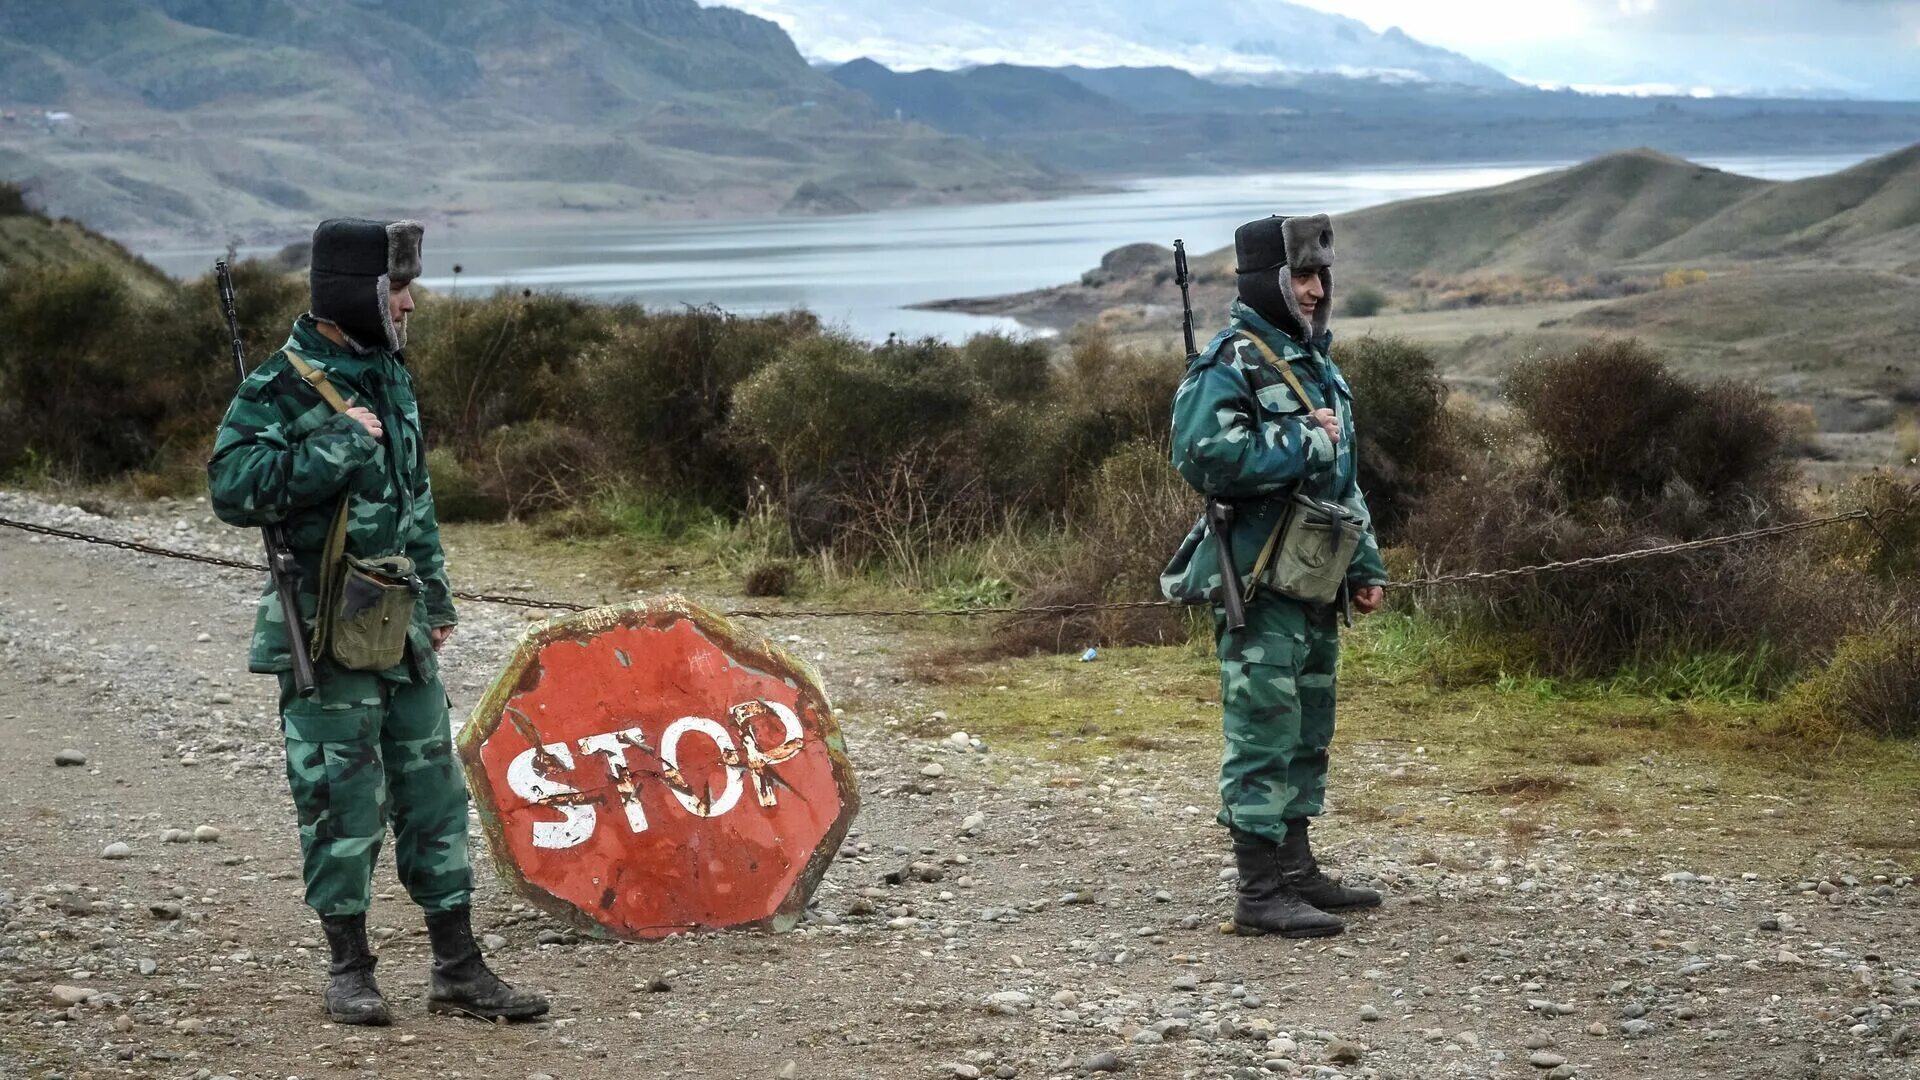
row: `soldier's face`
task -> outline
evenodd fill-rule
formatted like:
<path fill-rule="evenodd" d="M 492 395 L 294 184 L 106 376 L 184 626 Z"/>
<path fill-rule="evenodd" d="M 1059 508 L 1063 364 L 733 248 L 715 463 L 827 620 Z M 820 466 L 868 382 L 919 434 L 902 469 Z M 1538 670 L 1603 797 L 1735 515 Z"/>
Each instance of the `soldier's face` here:
<path fill-rule="evenodd" d="M 401 344 L 406 344 L 408 315 L 414 310 L 415 305 L 410 293 L 410 282 L 391 289 L 389 295 L 389 307 L 390 315 L 395 332 Z"/>
<path fill-rule="evenodd" d="M 1317 271 L 1291 275 L 1291 286 L 1303 318 L 1310 322 L 1325 296 L 1325 292 L 1320 275 Z"/>

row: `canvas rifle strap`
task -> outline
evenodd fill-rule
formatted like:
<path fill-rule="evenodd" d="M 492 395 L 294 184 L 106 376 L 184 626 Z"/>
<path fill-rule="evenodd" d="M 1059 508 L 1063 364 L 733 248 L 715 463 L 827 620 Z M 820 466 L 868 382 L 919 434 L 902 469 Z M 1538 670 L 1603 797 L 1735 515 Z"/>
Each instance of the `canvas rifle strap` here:
<path fill-rule="evenodd" d="M 1270 532 L 1245 583 L 1245 602 L 1251 602 L 1260 581 L 1269 568 L 1293 510 L 1290 506 Z M 1274 368 L 1311 414 L 1313 401 L 1287 361 L 1276 354 L 1274 350 L 1256 335 L 1241 329 L 1238 334 L 1253 344 L 1270 366 Z"/>
<path fill-rule="evenodd" d="M 310 655 L 316 662 L 320 659 L 330 638 L 343 579 L 343 565 L 348 519 L 348 494 L 343 493 L 333 517 L 321 559 L 321 579 L 317 599 L 315 632 L 309 644 Z M 283 351 L 294 371 L 318 393 L 326 403 L 338 413 L 345 414 L 351 406 L 329 382 L 324 372 L 309 363 L 290 346 Z"/>

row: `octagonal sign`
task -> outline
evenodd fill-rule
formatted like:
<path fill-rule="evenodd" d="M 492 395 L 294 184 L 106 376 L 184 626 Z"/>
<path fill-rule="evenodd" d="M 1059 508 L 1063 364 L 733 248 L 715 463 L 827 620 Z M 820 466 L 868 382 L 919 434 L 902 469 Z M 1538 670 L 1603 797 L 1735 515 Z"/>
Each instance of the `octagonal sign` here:
<path fill-rule="evenodd" d="M 858 810 L 855 778 L 826 697 L 809 667 L 769 642 L 739 634 L 726 620 L 682 599 L 600 608 L 531 628 L 460 734 L 459 750 L 495 862 L 516 891 L 550 914 L 588 933 L 649 940 L 696 929 L 789 928 L 797 922 Z"/>

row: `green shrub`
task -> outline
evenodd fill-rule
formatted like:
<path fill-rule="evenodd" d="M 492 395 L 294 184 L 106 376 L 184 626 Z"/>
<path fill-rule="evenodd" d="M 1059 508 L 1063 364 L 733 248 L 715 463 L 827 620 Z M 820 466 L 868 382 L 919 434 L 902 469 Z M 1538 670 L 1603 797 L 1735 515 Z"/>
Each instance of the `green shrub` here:
<path fill-rule="evenodd" d="M 1052 350 L 1046 342 L 1035 339 L 1018 339 L 999 333 L 974 335 L 962 348 L 963 360 L 991 396 L 1002 401 L 1032 401 L 1044 395 L 1052 382 Z"/>
<path fill-rule="evenodd" d="M 589 434 L 543 418 L 500 428 L 487 437 L 476 464 L 484 489 L 503 504 L 510 516 L 522 518 L 571 507 L 589 495 L 603 479 L 604 460 L 599 446 Z"/>
<path fill-rule="evenodd" d="M 1589 557 L 1689 540 L 1792 520 L 1797 511 L 1783 494 L 1788 452 L 1767 403 L 1726 384 L 1695 384 L 1679 378 L 1636 343 L 1597 342 L 1564 356 L 1532 362 L 1513 376 L 1514 420 L 1487 428 L 1459 461 L 1463 479 L 1420 506 L 1403 531 L 1426 571 L 1488 570 Z M 1427 614 L 1529 643 L 1540 674 L 1603 678 L 1629 667 L 1672 666 L 1674 658 L 1706 653 L 1745 653 L 1762 661 L 1741 671 L 1756 693 L 1776 692 L 1811 658 L 1828 651 L 1846 621 L 1817 614 L 1832 606 L 1821 583 L 1805 572 L 1808 551 L 1790 541 L 1775 541 L 1765 549 L 1737 546 L 1695 550 L 1651 559 L 1486 582 L 1420 599 Z"/>
<path fill-rule="evenodd" d="M 466 457 L 473 458 L 500 428 L 539 419 L 556 420 L 569 417 L 577 365 L 583 354 L 611 338 L 613 320 L 632 316 L 637 309 L 607 306 L 580 299 L 549 294 L 527 294 L 503 289 L 484 301 L 436 296 L 424 297 L 412 319 L 408 355 L 422 407 L 423 423 L 431 439 L 452 444 Z"/>
<path fill-rule="evenodd" d="M 20 184 L 8 182 L 0 182 L 0 217 L 28 215 L 33 212 L 26 200 L 25 190 Z"/>
<path fill-rule="evenodd" d="M 793 589 L 796 576 L 795 568 L 792 562 L 785 560 L 768 560 L 754 563 L 748 569 L 743 577 L 742 587 L 745 594 L 750 597 L 780 597 L 788 595 Z"/>
<path fill-rule="evenodd" d="M 13 271 L 0 279 L 0 425 L 8 429 L 11 461 L 0 461 L 0 468 L 16 469 L 30 450 L 44 466 L 93 480 L 144 466 L 158 449 L 157 426 L 166 416 L 167 385 L 141 379 L 142 341 L 148 309 L 134 297 L 123 280 L 103 265 L 73 265 Z"/>
<path fill-rule="evenodd" d="M 1528 361 L 1517 367 L 1506 381 L 1505 394 L 1539 444 L 1552 477 L 1573 499 L 1646 499 L 1679 481 L 1712 500 L 1777 497 L 1789 474 L 1787 422 L 1769 397 L 1750 385 L 1728 381 L 1700 384 L 1676 376 L 1653 351 L 1634 339 L 1596 339 L 1567 354 Z"/>
<path fill-rule="evenodd" d="M 1848 567 L 1856 568 L 1883 582 L 1920 582 L 1920 488 L 1914 485 L 1911 476 L 1905 478 L 1878 471 L 1853 481 L 1838 492 L 1834 502 L 1836 512 L 1867 510 L 1877 515 L 1871 523 L 1861 522 L 1832 532 L 1829 549 Z"/>
<path fill-rule="evenodd" d="M 773 361 L 789 344 L 818 334 L 817 320 L 804 312 L 763 318 L 740 318 L 710 308 L 659 314 L 626 310 L 605 341 L 590 346 L 578 364 L 577 409 L 603 443 L 612 464 L 628 482 L 670 490 L 711 505 L 737 509 L 744 504 L 751 488 L 751 461 L 730 429 L 735 392 L 739 385 Z"/>
<path fill-rule="evenodd" d="M 1387 306 L 1388 298 L 1384 292 L 1372 285 L 1360 284 L 1346 290 L 1344 314 L 1350 317 L 1366 318 L 1375 316 Z"/>
<path fill-rule="evenodd" d="M 766 456 L 785 485 L 836 477 L 868 476 L 888 469 L 902 451 L 949 435 L 967 420 L 980 394 L 956 350 L 931 339 L 871 348 L 842 334 L 826 333 L 795 342 L 776 362 L 755 374 L 736 390 L 731 426 L 737 439 Z"/>
<path fill-rule="evenodd" d="M 1806 735 L 1836 731 L 1855 731 L 1886 738 L 1920 738 L 1920 609 L 1910 608 L 1873 631 L 1852 635 L 1842 640 L 1829 662 L 1793 691 L 1777 706 L 1790 730 Z"/>
<path fill-rule="evenodd" d="M 1098 467 L 1082 491 L 1069 525 L 1058 546 L 1038 552 L 1017 574 L 1021 603 L 1038 605 L 1077 604 L 1157 598 L 1160 571 L 1198 517 L 1200 501 L 1171 468 L 1164 444 L 1143 441 L 1127 444 Z M 1186 639 L 1193 632 L 1187 616 L 1163 607 L 1010 618 L 995 629 L 996 649 L 1008 653 L 1071 650 L 1093 645 L 1169 643 Z"/>
<path fill-rule="evenodd" d="M 1360 486 L 1366 494 L 1377 532 L 1384 544 L 1396 543 L 1402 523 L 1432 487 L 1457 479 L 1465 443 L 1462 414 L 1447 409 L 1448 390 L 1440 378 L 1433 357 L 1425 347 L 1402 338 L 1365 336 L 1336 343 L 1332 356 L 1353 388 Z"/>
<path fill-rule="evenodd" d="M 450 448 L 440 447 L 429 451 L 427 459 L 435 510 L 439 521 L 445 523 L 472 521 L 496 521 L 506 517 L 507 502 L 495 492 L 487 490 L 473 470 L 459 459 Z"/>

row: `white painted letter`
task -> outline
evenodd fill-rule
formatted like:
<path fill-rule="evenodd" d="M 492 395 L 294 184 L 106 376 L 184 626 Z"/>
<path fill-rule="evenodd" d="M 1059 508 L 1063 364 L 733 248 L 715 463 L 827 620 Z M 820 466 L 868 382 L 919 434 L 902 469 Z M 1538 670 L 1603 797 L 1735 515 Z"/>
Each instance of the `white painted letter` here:
<path fill-rule="evenodd" d="M 628 728 L 620 731 L 590 736 L 579 740 L 578 744 L 583 754 L 603 756 L 606 760 L 608 771 L 625 809 L 630 830 L 637 834 L 645 831 L 649 826 L 637 793 L 637 785 L 627 764 L 626 751 L 628 746 L 645 747 L 644 735 L 639 728 Z"/>
<path fill-rule="evenodd" d="M 545 757 L 557 761 L 563 769 L 571 770 L 574 766 L 572 754 L 565 744 L 554 743 L 525 750 L 510 763 L 507 775 L 508 784 L 514 793 L 530 803 L 547 807 L 563 814 L 565 820 L 558 822 L 534 822 L 532 826 L 533 845 L 538 848 L 563 849 L 578 845 L 590 837 L 596 826 L 596 811 L 594 805 L 576 802 L 580 791 L 543 775 L 536 767 L 536 758 Z"/>
<path fill-rule="evenodd" d="M 731 736 L 715 721 L 701 717 L 683 717 L 669 726 L 663 734 L 659 752 L 663 765 L 663 776 L 675 796 L 686 809 L 697 816 L 712 818 L 724 814 L 736 804 L 743 792 L 743 768 L 738 750 Z M 677 755 L 678 743 L 684 734 L 695 731 L 710 737 L 720 750 L 722 760 L 726 767 L 726 786 L 722 793 L 710 803 L 703 797 L 692 792 L 680 770 Z"/>

